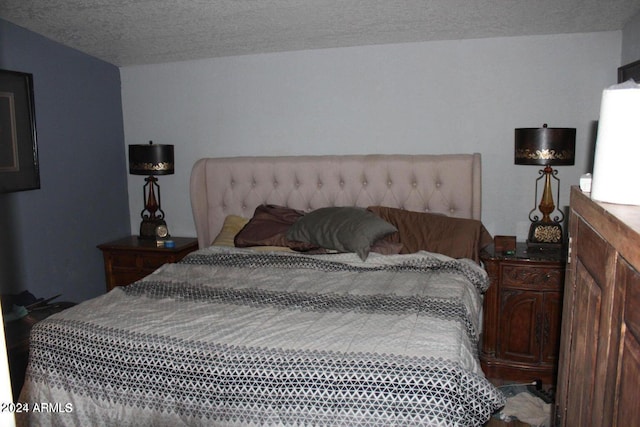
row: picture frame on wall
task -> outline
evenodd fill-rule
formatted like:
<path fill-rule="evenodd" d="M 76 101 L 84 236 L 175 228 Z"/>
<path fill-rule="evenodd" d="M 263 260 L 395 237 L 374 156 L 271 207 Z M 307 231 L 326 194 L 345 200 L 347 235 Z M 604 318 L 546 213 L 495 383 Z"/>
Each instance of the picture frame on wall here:
<path fill-rule="evenodd" d="M 624 65 L 618 68 L 618 83 L 622 83 L 632 78 L 636 83 L 640 83 L 640 60 Z"/>
<path fill-rule="evenodd" d="M 40 189 L 40 180 L 34 102 L 33 79 L 32 74 L 7 70 L 0 70 L 0 193 L 4 193 L 36 189 Z"/>

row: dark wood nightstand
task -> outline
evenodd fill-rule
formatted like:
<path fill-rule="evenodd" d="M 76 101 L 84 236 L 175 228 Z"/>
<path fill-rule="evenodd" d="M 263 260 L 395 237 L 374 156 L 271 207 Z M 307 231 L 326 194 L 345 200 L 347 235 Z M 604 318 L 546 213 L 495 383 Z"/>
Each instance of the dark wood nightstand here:
<path fill-rule="evenodd" d="M 59 302 L 45 305 L 33 309 L 25 316 L 19 319 L 6 322 L 4 326 L 12 389 L 13 397 L 14 401 L 17 401 L 24 382 L 25 374 L 28 362 L 30 333 L 33 326 L 38 322 L 52 315 L 75 305 L 73 302 Z"/>
<path fill-rule="evenodd" d="M 98 245 L 98 247 L 103 253 L 107 287 L 107 292 L 118 286 L 124 286 L 132 283 L 151 273 L 164 264 L 180 261 L 186 255 L 198 249 L 198 242 L 196 238 L 176 237 L 170 237 L 175 244 L 174 248 L 158 247 L 155 240 L 148 240 L 140 239 L 136 236 L 130 236 L 118 240 Z"/>
<path fill-rule="evenodd" d="M 556 384 L 564 279 L 566 259 L 564 251 L 552 252 L 528 252 L 526 243 L 518 243 L 516 253 L 511 255 L 496 253 L 492 244 L 480 254 L 491 280 L 491 285 L 485 295 L 484 306 L 484 322 L 480 353 L 480 358 L 483 370 L 488 378 L 496 383 L 509 382 L 527 382 L 539 379 L 546 385 Z"/>

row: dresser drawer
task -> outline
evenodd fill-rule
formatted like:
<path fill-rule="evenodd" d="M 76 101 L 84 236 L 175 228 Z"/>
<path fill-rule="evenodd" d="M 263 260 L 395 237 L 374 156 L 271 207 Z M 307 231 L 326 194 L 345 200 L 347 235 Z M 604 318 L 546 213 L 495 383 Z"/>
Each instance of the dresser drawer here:
<path fill-rule="evenodd" d="M 564 271 L 556 267 L 552 267 L 543 265 L 530 265 L 526 266 L 513 264 L 503 264 L 501 271 L 502 287 L 532 290 L 561 290 L 564 279 Z"/>

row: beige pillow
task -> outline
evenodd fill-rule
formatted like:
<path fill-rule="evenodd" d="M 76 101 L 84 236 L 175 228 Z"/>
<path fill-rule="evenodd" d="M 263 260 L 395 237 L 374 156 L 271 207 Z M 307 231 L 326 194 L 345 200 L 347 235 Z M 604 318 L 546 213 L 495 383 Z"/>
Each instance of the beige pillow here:
<path fill-rule="evenodd" d="M 225 219 L 221 230 L 214 240 L 212 244 L 219 246 L 235 246 L 234 241 L 235 237 L 239 232 L 249 221 L 249 219 L 240 216 L 234 215 L 228 215 Z"/>

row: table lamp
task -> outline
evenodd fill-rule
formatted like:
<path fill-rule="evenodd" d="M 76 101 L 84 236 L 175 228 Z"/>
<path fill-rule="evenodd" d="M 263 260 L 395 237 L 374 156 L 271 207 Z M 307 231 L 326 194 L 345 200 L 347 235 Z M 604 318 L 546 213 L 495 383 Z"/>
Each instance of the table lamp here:
<path fill-rule="evenodd" d="M 139 239 L 155 239 L 168 237 L 167 225 L 164 219 L 165 215 L 161 207 L 160 189 L 156 175 L 169 175 L 174 173 L 174 145 L 153 144 L 151 140 L 149 144 L 139 145 L 129 145 L 129 173 L 136 175 L 147 175 L 143 189 L 144 208 L 141 212 L 142 221 L 140 227 Z"/>
<path fill-rule="evenodd" d="M 560 180 L 557 176 L 558 171 L 551 166 L 575 165 L 575 128 L 549 128 L 545 123 L 542 128 L 523 128 L 515 129 L 515 164 L 545 166 L 540 171 L 535 184 L 534 207 L 528 215 L 531 222 L 527 243 L 529 248 L 541 250 L 548 249 L 558 249 L 562 246 L 563 238 L 561 223 L 564 219 L 564 213 L 557 209 L 558 215 L 551 217 L 559 203 Z M 535 204 L 538 196 L 538 183 L 544 178 L 543 192 L 538 208 L 543 218 L 537 216 Z M 555 205 L 551 182 L 553 178 L 557 182 L 556 200 Z"/>

